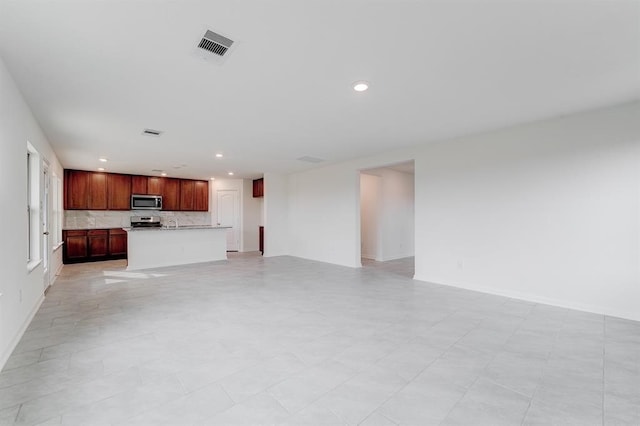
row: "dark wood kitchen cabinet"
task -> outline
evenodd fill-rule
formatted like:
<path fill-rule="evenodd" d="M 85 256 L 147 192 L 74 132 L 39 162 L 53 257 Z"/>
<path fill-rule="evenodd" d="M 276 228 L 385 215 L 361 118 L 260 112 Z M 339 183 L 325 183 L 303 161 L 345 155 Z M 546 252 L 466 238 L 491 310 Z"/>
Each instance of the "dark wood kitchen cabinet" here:
<path fill-rule="evenodd" d="M 68 210 L 80 209 L 84 210 L 88 209 L 89 202 L 90 182 L 90 172 L 73 170 L 65 170 L 64 175 L 64 185 L 65 191 L 64 204 L 64 208 Z"/>
<path fill-rule="evenodd" d="M 64 263 L 71 263 L 79 261 L 83 261 L 88 257 L 87 230 L 69 230 L 67 231 L 63 231 L 63 257 Z"/>
<path fill-rule="evenodd" d="M 146 194 L 151 195 L 163 195 L 163 189 L 165 182 L 166 178 L 156 177 L 147 177 L 147 190 Z"/>
<path fill-rule="evenodd" d="M 180 211 L 180 198 L 181 180 L 174 178 L 164 178 L 162 194 L 163 198 L 163 210 L 172 211 Z"/>
<path fill-rule="evenodd" d="M 71 230 L 67 230 L 63 231 L 63 263 L 65 264 L 117 259 L 126 259 L 127 255 L 127 233 L 121 228 L 115 228 L 113 229 Z"/>
<path fill-rule="evenodd" d="M 116 174 L 107 174 L 108 200 L 108 210 L 130 210 L 130 202 L 132 191 L 132 175 Z"/>
<path fill-rule="evenodd" d="M 209 190 L 208 181 L 181 180 L 180 187 L 180 210 L 185 211 L 208 211 L 209 203 Z"/>
<path fill-rule="evenodd" d="M 264 195 L 264 180 L 265 179 L 261 178 L 259 179 L 253 180 L 253 196 L 254 198 L 263 197 Z"/>
<path fill-rule="evenodd" d="M 107 257 L 109 253 L 109 230 L 87 230 L 88 254 L 88 258 L 95 260 L 101 260 Z"/>
<path fill-rule="evenodd" d="M 172 211 L 209 211 L 209 182 L 205 181 L 173 178 L 122 174 L 71 170 L 65 170 L 64 192 L 64 208 L 68 210 L 130 210 L 130 200 L 132 194 L 152 195 L 161 195 L 163 199 L 163 210 Z"/>
<path fill-rule="evenodd" d="M 97 173 L 90 173 L 89 197 L 88 210 L 106 210 L 108 206 L 107 176 L 107 174 L 99 172 Z"/>
<path fill-rule="evenodd" d="M 134 175 L 130 177 L 132 181 L 131 185 L 132 189 L 132 194 L 147 195 L 163 195 L 165 181 L 167 179 L 163 177 L 147 176 Z"/>
<path fill-rule="evenodd" d="M 205 211 L 205 212 L 209 210 L 209 181 L 195 181 L 194 204 L 194 210 L 197 211 Z"/>
<path fill-rule="evenodd" d="M 186 180 L 181 180 L 180 185 L 180 210 L 186 211 L 190 211 L 194 210 L 194 203 L 195 183 L 194 181 Z"/>
<path fill-rule="evenodd" d="M 126 258 L 127 252 L 127 232 L 122 229 L 116 229 L 109 229 L 109 255 L 112 257 L 122 257 Z"/>
<path fill-rule="evenodd" d="M 131 178 L 131 193 L 136 194 L 147 195 L 147 187 L 148 177 L 146 176 L 133 175 Z"/>

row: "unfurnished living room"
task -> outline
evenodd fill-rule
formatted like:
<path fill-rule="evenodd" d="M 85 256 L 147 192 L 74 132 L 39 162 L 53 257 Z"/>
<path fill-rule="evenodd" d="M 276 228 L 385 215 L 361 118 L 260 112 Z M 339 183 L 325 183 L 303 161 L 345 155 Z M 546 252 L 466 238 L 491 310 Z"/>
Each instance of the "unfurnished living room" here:
<path fill-rule="evenodd" d="M 0 245 L 0 425 L 336 425 L 391 426 L 468 425 L 640 425 L 640 0 L 476 1 L 307 0 L 91 1 L 0 0 L 0 166 L 3 236 Z"/>

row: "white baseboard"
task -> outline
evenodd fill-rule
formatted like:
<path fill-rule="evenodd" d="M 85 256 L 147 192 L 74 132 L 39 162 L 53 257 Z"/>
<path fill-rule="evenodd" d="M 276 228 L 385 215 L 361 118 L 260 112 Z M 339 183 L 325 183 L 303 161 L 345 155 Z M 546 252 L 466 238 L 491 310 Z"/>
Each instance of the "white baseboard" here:
<path fill-rule="evenodd" d="M 377 260 L 375 254 L 373 254 L 362 252 L 361 255 L 362 258 L 373 260 Z"/>
<path fill-rule="evenodd" d="M 63 268 L 64 264 L 61 263 L 58 268 L 54 273 L 54 277 L 53 279 L 50 283 L 50 285 L 53 285 L 57 279 L 61 272 Z"/>
<path fill-rule="evenodd" d="M 449 284 L 437 282 L 422 278 L 415 275 L 414 280 L 419 281 L 474 291 L 516 299 L 530 302 L 544 304 L 569 309 L 585 312 L 621 318 L 636 321 L 640 321 L 640 312 L 627 312 L 600 306 L 589 305 L 541 296 L 537 295 L 487 287 L 478 287 L 470 285 L 460 284 Z"/>
<path fill-rule="evenodd" d="M 405 253 L 397 254 L 385 257 L 380 259 L 376 259 L 376 260 L 381 261 L 385 261 L 396 260 L 409 257 L 413 257 L 414 255 L 414 253 L 412 252 L 410 253 Z"/>
<path fill-rule="evenodd" d="M 3 369 L 10 356 L 15 349 L 17 345 L 39 309 L 44 300 L 44 295 L 42 295 L 38 301 L 34 306 L 23 324 L 11 341 L 11 342 L 5 351 L 0 358 L 0 372 Z"/>

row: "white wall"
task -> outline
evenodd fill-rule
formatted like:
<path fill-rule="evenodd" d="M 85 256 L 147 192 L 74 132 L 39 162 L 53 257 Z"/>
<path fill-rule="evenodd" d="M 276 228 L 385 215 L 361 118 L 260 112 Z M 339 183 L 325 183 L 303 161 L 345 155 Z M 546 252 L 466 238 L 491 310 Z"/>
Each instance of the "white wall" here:
<path fill-rule="evenodd" d="M 630 318 L 640 319 L 639 223 L 640 153 L 640 107 L 635 105 L 543 122 L 435 145 L 416 158 L 416 246 L 416 278 L 423 280 Z"/>
<path fill-rule="evenodd" d="M 27 267 L 27 246 L 28 242 L 26 208 L 26 148 L 28 140 L 38 151 L 41 159 L 49 162 L 50 174 L 55 173 L 58 177 L 62 177 L 62 168 L 50 146 L 0 57 L 0 193 L 3 230 L 0 242 L 0 270 L 2 274 L 0 281 L 0 357 L 0 369 L 4 364 L 43 299 L 44 287 L 43 267 L 42 263 L 28 274 Z M 51 260 L 52 279 L 62 263 L 61 256 L 62 249 L 58 249 Z M 45 186 L 41 183 L 41 189 Z"/>
<path fill-rule="evenodd" d="M 263 198 L 259 197 L 253 198 L 253 181 L 246 178 L 243 182 L 243 197 L 242 201 L 243 219 L 243 247 L 242 252 L 255 251 L 259 250 L 259 226 L 263 226 Z"/>
<path fill-rule="evenodd" d="M 380 225 L 379 213 L 380 207 L 381 179 L 379 176 L 362 173 L 360 177 L 360 206 L 361 218 L 360 222 L 361 232 L 361 255 L 363 258 L 377 260 L 380 258 L 379 248 L 380 235 L 379 237 Z"/>
<path fill-rule="evenodd" d="M 415 239 L 416 279 L 441 283 L 640 320 L 640 152 L 640 102 L 519 126 L 499 131 L 396 151 L 290 175 L 288 199 L 289 231 L 288 250 L 284 254 L 349 266 L 360 266 L 359 170 L 415 159 Z"/>
<path fill-rule="evenodd" d="M 359 171 L 341 164 L 295 174 L 289 176 L 289 242 L 290 254 L 304 258 L 354 267 L 361 265 L 360 252 L 360 240 L 359 193 L 360 176 Z"/>
<path fill-rule="evenodd" d="M 384 261 L 414 256 L 414 175 L 389 169 L 383 169 L 381 174 L 380 227 L 380 248 L 377 260 Z"/>
<path fill-rule="evenodd" d="M 264 256 L 269 257 L 289 254 L 288 241 L 289 243 L 288 202 L 289 198 L 288 193 L 287 179 L 285 175 L 274 173 L 265 173 L 264 180 Z"/>

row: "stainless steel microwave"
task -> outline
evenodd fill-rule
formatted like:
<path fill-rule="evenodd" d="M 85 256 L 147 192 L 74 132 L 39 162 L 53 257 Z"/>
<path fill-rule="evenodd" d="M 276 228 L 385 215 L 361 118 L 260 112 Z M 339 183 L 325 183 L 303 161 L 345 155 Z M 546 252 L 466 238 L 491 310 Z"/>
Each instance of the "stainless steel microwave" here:
<path fill-rule="evenodd" d="M 162 210 L 162 196 L 158 195 L 151 195 L 133 194 L 131 197 L 131 210 Z"/>

